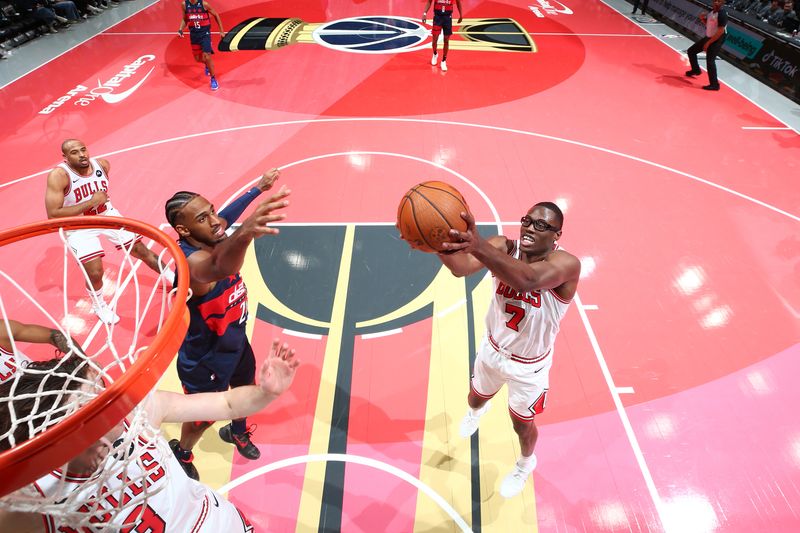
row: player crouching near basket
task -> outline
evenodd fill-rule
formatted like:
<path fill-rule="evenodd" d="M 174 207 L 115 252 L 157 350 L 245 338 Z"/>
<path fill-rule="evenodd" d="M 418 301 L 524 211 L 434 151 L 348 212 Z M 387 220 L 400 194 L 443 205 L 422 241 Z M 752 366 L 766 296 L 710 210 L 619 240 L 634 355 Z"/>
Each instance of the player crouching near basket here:
<path fill-rule="evenodd" d="M 449 49 L 449 41 L 452 34 L 452 24 L 453 2 L 457 5 L 459 13 L 458 23 L 462 22 L 462 13 L 461 0 L 427 0 L 421 21 L 425 24 L 427 17 L 427 13 L 433 1 L 434 7 L 434 15 L 432 29 L 432 47 L 433 53 L 431 61 L 432 66 L 437 65 L 438 51 L 438 41 L 440 33 L 443 34 L 443 52 L 441 64 L 441 71 L 447 71 L 448 69 L 446 61 Z"/>
<path fill-rule="evenodd" d="M 177 192 L 165 203 L 165 217 L 179 235 L 179 245 L 187 258 L 192 296 L 187 303 L 190 314 L 189 330 L 178 352 L 177 367 L 180 380 L 187 394 L 221 391 L 251 384 L 255 373 L 255 356 L 246 334 L 247 310 L 247 290 L 239 271 L 243 263 L 247 248 L 254 238 L 267 234 L 277 234 L 278 230 L 267 225 L 286 216 L 272 213 L 288 205 L 286 198 L 291 192 L 285 187 L 261 203 L 249 217 L 229 237 L 226 232 L 258 195 L 270 189 L 281 173 L 275 168 L 264 173 L 255 187 L 235 200 L 217 214 L 213 205 L 201 195 L 186 191 Z M 196 422 L 187 422 L 182 425 L 180 440 L 175 439 L 169 443 L 187 473 L 192 479 L 199 479 L 191 451 L 212 422 L 199 417 Z M 252 429 L 247 427 L 246 418 L 237 418 L 219 430 L 220 438 L 235 445 L 239 453 L 247 459 L 254 460 L 260 458 L 260 451 L 251 441 Z"/>
<path fill-rule="evenodd" d="M 223 420 L 251 415 L 263 409 L 288 389 L 294 379 L 299 362 L 290 346 L 276 339 L 260 370 L 258 384 L 215 393 L 187 395 L 157 390 L 151 393 L 141 405 L 147 423 L 138 432 L 128 431 L 130 420 L 121 421 L 101 439 L 71 460 L 64 468 L 52 471 L 33 483 L 37 498 L 50 503 L 44 513 L 9 511 L 5 501 L 0 510 L 0 531 L 17 533 L 33 531 L 96 531 L 101 523 L 112 524 L 108 529 L 128 531 L 217 533 L 222 532 L 252 532 L 253 527 L 236 507 L 210 488 L 185 476 L 160 432 L 154 430 L 148 439 L 144 436 L 162 423 L 191 421 L 199 419 Z M 15 379 L 0 386 L 0 403 L 0 450 L 10 449 L 12 434 L 17 446 L 48 426 L 66 410 L 73 410 L 103 387 L 101 376 L 85 358 L 73 355 L 67 358 L 32 363 L 18 374 Z M 29 497 L 25 500 L 26 509 L 36 508 L 37 499 Z M 67 391 L 63 394 L 37 393 L 41 387 L 46 391 Z"/>

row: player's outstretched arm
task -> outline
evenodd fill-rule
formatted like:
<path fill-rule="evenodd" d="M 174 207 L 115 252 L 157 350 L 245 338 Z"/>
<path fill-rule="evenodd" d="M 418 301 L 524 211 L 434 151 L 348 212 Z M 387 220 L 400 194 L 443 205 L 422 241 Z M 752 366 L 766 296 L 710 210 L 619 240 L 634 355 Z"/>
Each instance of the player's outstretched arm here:
<path fill-rule="evenodd" d="M 278 234 L 279 230 L 268 224 L 285 219 L 285 215 L 274 212 L 289 205 L 289 201 L 285 199 L 292 192 L 285 186 L 258 205 L 254 211 L 230 237 L 217 244 L 211 251 L 201 250 L 189 255 L 188 260 L 191 276 L 193 283 L 211 283 L 235 274 L 241 269 L 248 246 L 253 239 L 263 235 Z"/>
<path fill-rule="evenodd" d="M 295 355 L 295 350 L 278 339 L 274 339 L 270 352 L 260 368 L 258 384 L 254 385 L 234 388 L 223 392 L 186 395 L 163 391 L 156 391 L 148 408 L 151 424 L 156 425 L 165 422 L 189 422 L 199 420 L 227 420 L 249 416 L 263 409 L 289 388 L 296 374 L 299 362 Z"/>
<path fill-rule="evenodd" d="M 459 17 L 457 21 L 460 25 L 463 19 L 463 12 L 461 4 L 461 0 L 456 0 L 457 10 L 458 8 Z"/>
<path fill-rule="evenodd" d="M 7 320 L 15 342 L 23 342 L 45 344 L 51 344 L 61 352 L 65 354 L 71 351 L 68 339 L 65 335 L 58 330 L 34 324 L 27 324 L 12 320 Z M 7 328 L 4 322 L 0 320 L 0 346 L 10 348 L 10 341 Z M 73 346 L 78 347 L 78 344 L 73 340 Z"/>
<path fill-rule="evenodd" d="M 218 26 L 221 40 L 225 35 L 225 34 L 220 16 L 207 2 L 204 2 L 204 7 L 209 14 L 214 17 L 216 21 Z"/>
<path fill-rule="evenodd" d="M 264 172 L 256 185 L 251 189 L 233 201 L 219 212 L 219 216 L 225 219 L 229 227 L 231 227 L 251 203 L 263 192 L 270 190 L 280 176 L 280 170 L 275 167 Z"/>
<path fill-rule="evenodd" d="M 186 26 L 186 7 L 184 2 L 182 2 L 181 5 L 181 20 L 179 28 L 177 32 L 180 37 L 183 37 L 183 32 Z"/>
<path fill-rule="evenodd" d="M 457 277 L 469 276 L 486 267 L 477 257 L 469 253 L 478 241 L 495 248 L 503 253 L 507 252 L 507 239 L 503 236 L 495 236 L 485 239 L 479 234 L 472 213 L 462 212 L 461 216 L 467 223 L 467 229 L 464 233 L 456 230 L 450 230 L 451 242 L 442 244 L 445 251 L 437 255 L 444 265 Z"/>

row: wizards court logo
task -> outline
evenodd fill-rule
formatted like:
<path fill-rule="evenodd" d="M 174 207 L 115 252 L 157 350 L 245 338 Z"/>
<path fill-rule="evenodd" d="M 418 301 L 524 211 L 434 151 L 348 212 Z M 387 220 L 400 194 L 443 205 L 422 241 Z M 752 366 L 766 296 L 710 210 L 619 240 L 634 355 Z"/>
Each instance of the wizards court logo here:
<path fill-rule="evenodd" d="M 370 54 L 386 54 L 415 51 L 427 48 L 430 44 L 431 28 L 415 19 L 404 17 L 374 16 L 364 16 L 342 19 L 325 23 L 308 23 L 297 18 L 251 18 L 240 23 L 229 32 L 219 44 L 219 51 L 260 50 L 272 50 L 298 43 L 314 44 L 346 52 Z M 464 19 L 461 24 L 453 23 L 454 32 L 449 48 L 459 50 L 536 52 L 536 46 L 529 34 L 515 20 L 508 18 L 482 18 L 478 19 Z"/>

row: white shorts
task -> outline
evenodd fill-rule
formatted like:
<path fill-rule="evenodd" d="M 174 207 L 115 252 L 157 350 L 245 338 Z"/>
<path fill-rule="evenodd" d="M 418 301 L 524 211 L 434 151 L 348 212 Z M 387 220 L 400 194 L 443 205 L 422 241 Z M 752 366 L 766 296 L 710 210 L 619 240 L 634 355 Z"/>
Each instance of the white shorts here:
<path fill-rule="evenodd" d="M 141 240 L 141 236 L 123 229 L 114 230 L 110 229 L 82 229 L 67 232 L 67 241 L 70 247 L 77 256 L 81 263 L 85 263 L 89 261 L 105 256 L 100 239 L 101 234 L 109 239 L 115 245 L 117 249 L 128 248 L 136 241 Z M 121 213 L 114 208 L 110 208 L 102 216 L 118 217 L 122 217 Z"/>
<path fill-rule="evenodd" d="M 549 388 L 549 372 L 552 365 L 553 356 L 552 349 L 545 359 L 536 363 L 525 363 L 514 361 L 506 355 L 495 350 L 484 335 L 476 356 L 471 384 L 472 391 L 482 399 L 491 399 L 504 384 L 508 384 L 508 405 L 511 415 L 522 421 L 532 421 L 535 414 L 541 413 L 545 408 L 547 392 Z"/>

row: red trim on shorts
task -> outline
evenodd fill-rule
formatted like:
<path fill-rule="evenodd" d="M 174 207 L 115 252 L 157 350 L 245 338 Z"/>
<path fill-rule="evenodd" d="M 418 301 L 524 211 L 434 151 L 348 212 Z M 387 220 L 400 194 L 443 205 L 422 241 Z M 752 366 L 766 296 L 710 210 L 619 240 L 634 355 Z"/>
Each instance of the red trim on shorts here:
<path fill-rule="evenodd" d="M 490 395 L 486 395 L 479 392 L 474 388 L 473 384 L 473 380 L 470 380 L 470 388 L 473 393 L 477 396 L 483 399 L 488 400 L 494 397 L 498 391 L 495 392 Z"/>
<path fill-rule="evenodd" d="M 83 257 L 79 258 L 80 263 L 85 263 L 95 259 L 103 257 L 105 255 L 103 251 L 99 251 L 101 252 L 96 252 Z"/>
<path fill-rule="evenodd" d="M 200 514 L 190 532 L 195 533 L 199 531 L 206 519 L 208 514 L 209 508 L 208 496 L 206 495 L 204 498 Z"/>
<path fill-rule="evenodd" d="M 134 243 L 134 244 L 142 239 L 142 235 L 136 235 L 134 238 L 122 244 L 120 244 L 116 245 L 116 249 L 119 250 L 123 249 L 123 247 L 128 248 L 129 244 Z"/>
<path fill-rule="evenodd" d="M 533 414 L 529 415 L 522 415 L 513 410 L 510 406 L 509 408 L 509 412 L 513 418 L 515 418 L 518 420 L 525 422 L 530 422 L 534 421 L 534 416 Z"/>
<path fill-rule="evenodd" d="M 502 355 L 507 355 L 511 360 L 525 364 L 530 364 L 537 363 L 545 359 L 551 352 L 552 348 L 548 350 L 545 354 L 534 358 L 529 358 L 517 355 L 512 353 L 508 354 L 504 352 L 493 338 L 491 334 L 488 334 L 487 336 L 490 343 L 495 350 Z"/>

